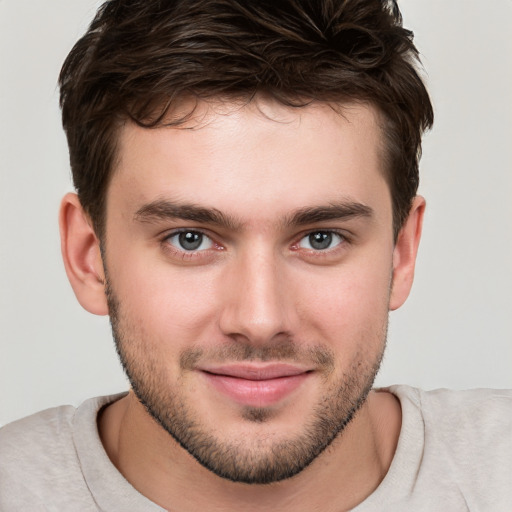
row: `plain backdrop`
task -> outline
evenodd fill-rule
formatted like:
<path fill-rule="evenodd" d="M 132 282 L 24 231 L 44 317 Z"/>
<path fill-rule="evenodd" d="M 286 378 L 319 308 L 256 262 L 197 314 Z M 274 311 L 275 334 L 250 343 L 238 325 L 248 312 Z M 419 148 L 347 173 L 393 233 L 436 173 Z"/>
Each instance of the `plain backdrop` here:
<path fill-rule="evenodd" d="M 413 293 L 404 307 L 391 315 L 387 355 L 377 385 L 407 383 L 425 388 L 512 387 L 512 38 L 510 34 L 512 0 L 402 0 L 404 24 L 415 32 L 436 112 L 435 129 L 424 138 L 421 193 L 427 198 L 428 207 Z M 128 389 L 116 357 L 107 318 L 93 316 L 83 311 L 74 298 L 60 259 L 57 214 L 61 196 L 71 189 L 67 147 L 60 123 L 56 82 L 61 64 L 77 38 L 83 33 L 100 2 L 89 0 L 0 0 L 0 425 L 43 408 L 68 403 L 77 405 L 86 397 Z"/>

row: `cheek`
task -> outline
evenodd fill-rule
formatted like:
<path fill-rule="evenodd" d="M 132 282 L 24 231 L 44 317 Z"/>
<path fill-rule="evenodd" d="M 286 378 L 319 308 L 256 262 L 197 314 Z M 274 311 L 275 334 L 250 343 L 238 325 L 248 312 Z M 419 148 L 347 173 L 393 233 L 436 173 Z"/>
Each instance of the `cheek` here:
<path fill-rule="evenodd" d="M 312 279 L 306 280 L 297 295 L 302 298 L 298 304 L 301 318 L 307 318 L 309 323 L 318 330 L 324 333 L 324 337 L 340 341 L 345 345 L 353 343 L 358 343 L 367 338 L 380 338 L 387 323 L 390 286 L 390 272 L 385 266 L 378 264 L 352 269 L 333 269 L 320 277 L 316 276 Z"/>
<path fill-rule="evenodd" d="M 115 293 L 121 300 L 124 319 L 134 327 L 138 326 L 145 331 L 145 343 L 167 344 L 172 341 L 173 346 L 189 343 L 206 329 L 215 314 L 216 301 L 214 294 L 217 280 L 216 276 L 194 268 L 175 268 L 165 263 L 155 261 L 150 265 L 143 259 L 132 258 L 125 254 L 122 265 L 111 277 Z"/>

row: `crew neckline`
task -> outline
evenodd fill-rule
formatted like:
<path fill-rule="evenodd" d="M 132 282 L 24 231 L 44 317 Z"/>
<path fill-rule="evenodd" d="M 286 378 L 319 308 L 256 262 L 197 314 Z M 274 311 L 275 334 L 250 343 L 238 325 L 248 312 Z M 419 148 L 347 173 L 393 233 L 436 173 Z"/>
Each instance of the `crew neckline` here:
<path fill-rule="evenodd" d="M 73 420 L 73 440 L 85 482 L 95 502 L 100 510 L 111 512 L 125 512 L 130 509 L 140 512 L 166 512 L 165 510 L 137 491 L 117 469 L 107 455 L 100 438 L 97 425 L 97 417 L 101 409 L 126 396 L 125 392 L 119 394 L 88 399 L 76 409 Z M 377 505 L 382 504 L 384 499 L 386 503 L 399 502 L 412 492 L 423 454 L 424 440 L 424 423 L 421 414 L 419 390 L 409 386 L 397 385 L 379 389 L 375 391 L 388 391 L 399 399 L 402 411 L 402 423 L 396 450 L 387 473 L 377 488 L 362 502 L 351 510 L 355 512 L 364 512 L 368 510 L 375 510 Z"/>

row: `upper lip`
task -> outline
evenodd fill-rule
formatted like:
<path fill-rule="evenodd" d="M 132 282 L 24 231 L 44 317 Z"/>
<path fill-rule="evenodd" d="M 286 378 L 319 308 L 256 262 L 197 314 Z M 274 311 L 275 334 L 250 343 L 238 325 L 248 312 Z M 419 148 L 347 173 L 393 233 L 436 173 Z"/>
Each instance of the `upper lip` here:
<path fill-rule="evenodd" d="M 269 363 L 251 364 L 246 363 L 243 364 L 207 365 L 203 365 L 199 370 L 212 374 L 250 380 L 265 380 L 288 377 L 294 376 L 309 372 L 310 369 L 296 365 L 285 363 Z"/>

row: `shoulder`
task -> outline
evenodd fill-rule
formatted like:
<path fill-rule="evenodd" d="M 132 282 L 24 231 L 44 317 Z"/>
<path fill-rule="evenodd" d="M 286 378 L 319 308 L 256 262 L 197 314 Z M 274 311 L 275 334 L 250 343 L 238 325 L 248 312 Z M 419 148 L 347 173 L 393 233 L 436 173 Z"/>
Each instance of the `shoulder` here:
<path fill-rule="evenodd" d="M 512 480 L 512 391 L 508 390 L 475 389 L 475 390 L 460 391 L 438 390 L 420 393 L 423 417 L 425 422 L 426 433 L 429 433 L 433 440 L 451 452 L 456 463 L 467 465 L 471 460 L 489 475 L 504 470 L 508 471 L 508 478 Z"/>
<path fill-rule="evenodd" d="M 81 428 L 77 419 L 77 411 L 85 409 L 89 410 L 88 421 L 93 425 L 88 428 L 95 428 L 95 420 L 97 412 L 109 397 L 103 397 L 88 400 L 78 409 L 72 406 L 63 406 L 45 410 L 9 424 L 0 429 L 0 510 L 35 510 L 37 506 L 50 503 L 56 506 L 63 506 L 70 500 L 78 504 L 81 510 L 95 510 L 82 474 L 80 461 L 77 453 L 75 441 L 77 430 Z"/>
<path fill-rule="evenodd" d="M 45 410 L 9 424 L 0 429 L 0 509 L 13 510 L 23 510 L 24 506 L 34 507 L 41 506 L 44 502 L 47 494 L 51 489 L 56 490 L 59 486 L 62 468 L 71 468 L 76 465 L 72 439 L 72 420 L 76 409 L 71 406 L 63 406 Z"/>
<path fill-rule="evenodd" d="M 437 389 L 439 390 L 427 391 L 415 390 L 415 398 L 427 428 L 446 436 L 455 435 L 459 438 L 462 433 L 468 438 L 476 438 L 480 440 L 479 446 L 491 441 L 494 446 L 497 440 L 493 437 L 500 433 L 504 434 L 506 439 L 512 438 L 512 390 L 477 389 L 460 391 Z"/>
<path fill-rule="evenodd" d="M 497 510 L 511 499 L 510 486 L 512 479 L 512 390 L 477 389 L 462 391 L 453 391 L 444 389 L 424 391 L 404 386 L 398 386 L 390 389 L 405 406 L 403 410 L 416 410 L 423 426 L 424 438 L 422 461 L 422 473 L 436 473 L 444 476 L 438 481 L 439 489 L 445 485 L 454 485 L 472 508 L 479 510 Z"/>
<path fill-rule="evenodd" d="M 39 456 L 48 457 L 48 453 L 56 444 L 63 445 L 71 441 L 72 429 L 72 419 L 76 409 L 72 406 L 62 406 L 45 410 L 6 425 L 0 429 L 0 451 L 2 455 L 0 469 L 2 470 L 11 463 L 19 467 L 27 455 L 32 459 Z"/>
<path fill-rule="evenodd" d="M 406 386 L 395 386 L 389 389 L 400 399 L 403 409 L 414 408 L 419 411 L 425 428 L 426 441 L 432 440 L 449 443 L 454 449 L 470 449 L 474 452 L 484 450 L 488 453 L 495 452 L 500 445 L 511 446 L 512 440 L 512 390 L 478 389 L 459 391 L 440 389 L 429 391 L 424 391 Z"/>
<path fill-rule="evenodd" d="M 402 404 L 407 403 L 420 411 L 427 426 L 435 426 L 437 430 L 451 430 L 455 421 L 458 429 L 463 428 L 474 430 L 482 427 L 486 429 L 506 429 L 512 423 L 512 390 L 488 389 L 475 389 L 459 391 L 444 389 L 438 389 L 430 391 L 425 391 L 407 386 L 390 386 L 389 391 L 396 395 Z"/>
<path fill-rule="evenodd" d="M 453 413 L 467 412 L 484 409 L 490 413 L 504 413 L 512 416 L 510 408 L 512 401 L 512 390 L 504 389 L 478 389 L 460 390 L 438 389 L 427 391 L 408 386 L 399 385 L 388 388 L 392 393 L 399 397 L 400 400 L 405 399 L 414 403 L 423 410 L 427 412 L 432 411 L 442 411 L 449 416 Z"/>

